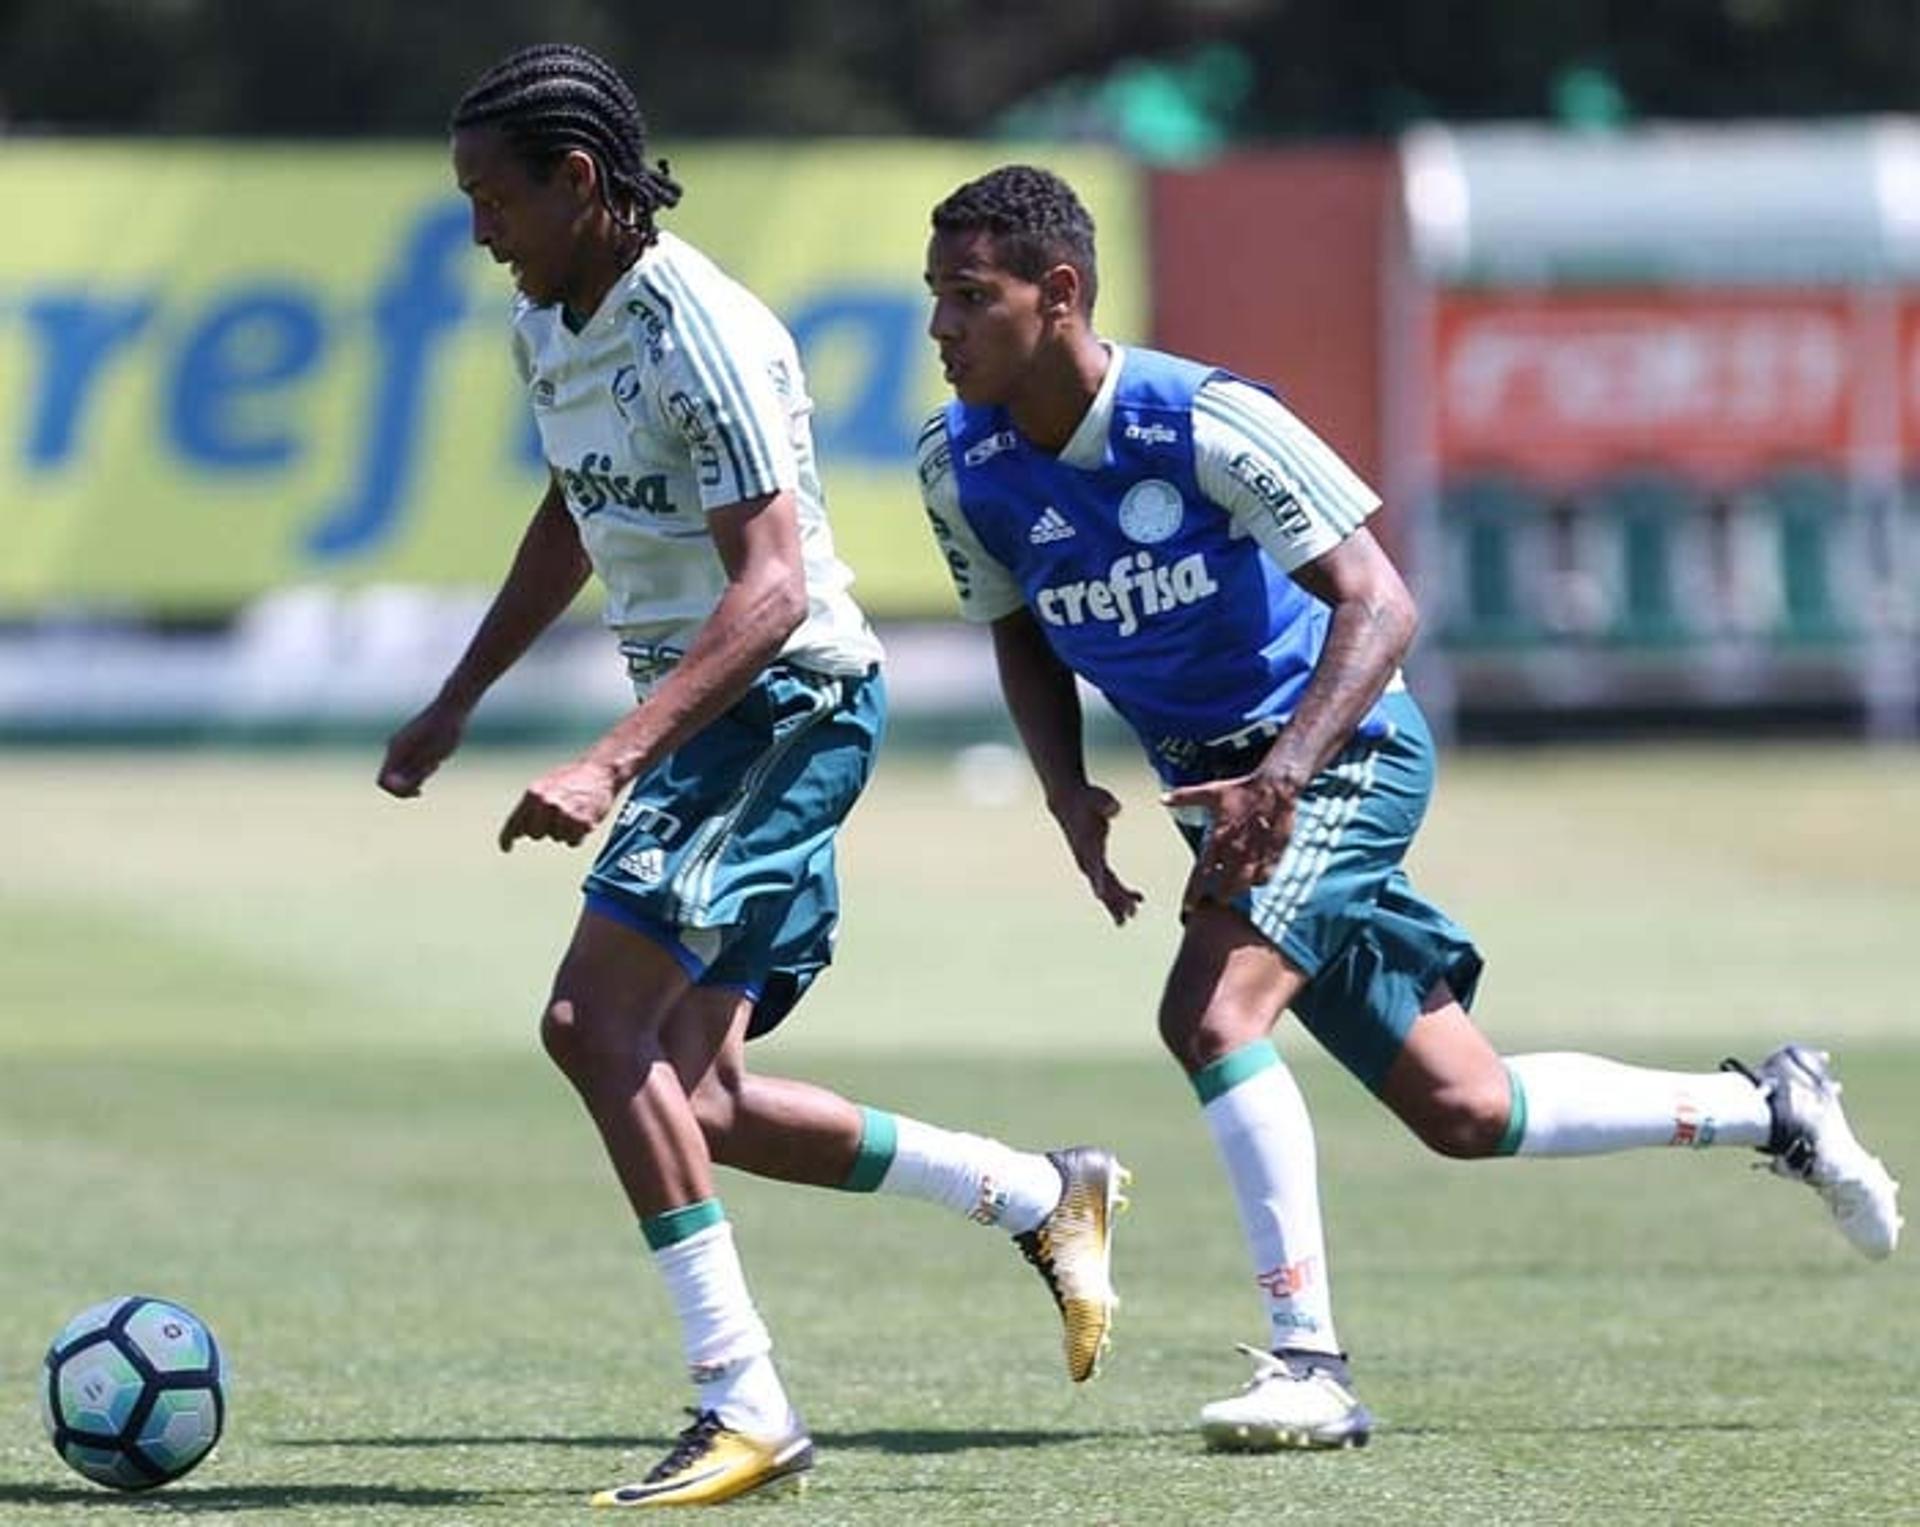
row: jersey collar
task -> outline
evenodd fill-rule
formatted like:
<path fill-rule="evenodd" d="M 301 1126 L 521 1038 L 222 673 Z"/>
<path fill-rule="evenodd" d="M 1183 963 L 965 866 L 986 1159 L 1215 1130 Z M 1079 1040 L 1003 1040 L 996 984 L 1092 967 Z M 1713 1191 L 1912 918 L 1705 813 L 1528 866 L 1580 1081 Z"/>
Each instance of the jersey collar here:
<path fill-rule="evenodd" d="M 1083 470 L 1097 470 L 1105 464 L 1118 384 L 1125 357 L 1125 349 L 1118 344 L 1103 341 L 1110 360 L 1098 391 L 1076 429 L 1059 453 L 1058 460 L 1065 465 Z"/>
<path fill-rule="evenodd" d="M 595 310 L 575 327 L 563 309 L 559 313 L 562 329 L 577 342 L 616 325 L 624 314 L 626 299 L 639 290 L 642 276 L 659 265 L 665 257 L 662 247 L 673 235 L 661 229 L 654 242 L 620 273 Z"/>

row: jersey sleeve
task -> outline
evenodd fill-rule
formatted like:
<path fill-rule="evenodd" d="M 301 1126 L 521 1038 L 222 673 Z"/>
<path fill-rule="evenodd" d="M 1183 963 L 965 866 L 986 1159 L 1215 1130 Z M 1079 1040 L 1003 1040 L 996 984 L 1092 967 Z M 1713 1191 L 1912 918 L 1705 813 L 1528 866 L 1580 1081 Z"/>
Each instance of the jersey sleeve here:
<path fill-rule="evenodd" d="M 684 440 L 693 458 L 702 508 L 707 511 L 799 486 L 799 467 L 792 441 L 790 411 L 780 389 L 793 364 L 748 323 L 730 323 L 713 309 L 677 301 L 669 311 L 653 376 L 659 405 L 668 426 Z"/>
<path fill-rule="evenodd" d="M 1215 380 L 1202 385 L 1194 402 L 1196 473 L 1199 486 L 1284 569 L 1290 572 L 1324 554 L 1353 534 L 1380 505 L 1380 499 L 1330 447 L 1274 397 L 1241 381 Z"/>
<path fill-rule="evenodd" d="M 958 596 L 962 617 L 972 623 L 989 623 L 1022 608 L 1024 601 L 1020 588 L 1009 570 L 986 550 L 961 511 L 944 411 L 935 412 L 920 432 L 916 453 L 918 478 L 923 505 Z"/>

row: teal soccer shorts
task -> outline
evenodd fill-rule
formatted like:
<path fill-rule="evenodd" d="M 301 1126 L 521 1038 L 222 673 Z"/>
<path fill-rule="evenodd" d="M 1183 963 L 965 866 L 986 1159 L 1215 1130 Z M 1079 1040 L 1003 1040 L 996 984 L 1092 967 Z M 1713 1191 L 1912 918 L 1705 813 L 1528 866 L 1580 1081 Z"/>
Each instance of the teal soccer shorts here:
<path fill-rule="evenodd" d="M 880 674 L 835 677 L 788 664 L 774 664 L 740 701 L 634 783 L 583 886 L 587 908 L 646 935 L 673 956 L 695 984 L 741 989 L 757 1003 L 748 1037 L 766 1033 L 785 1017 L 830 958 L 839 911 L 834 839 L 871 774 L 885 719 L 885 686 Z"/>
<path fill-rule="evenodd" d="M 1442 980 L 1470 1007 L 1483 962 L 1468 933 L 1416 891 L 1401 865 L 1428 804 L 1434 780 L 1434 746 L 1424 716 L 1410 696 L 1402 692 L 1387 695 L 1380 706 L 1389 727 L 1378 739 L 1357 738 L 1315 777 L 1298 802 L 1293 837 L 1271 877 L 1233 903 L 1309 979 L 1293 1010 L 1318 1041 L 1361 1082 L 1378 1093 L 1428 992 Z M 1251 769 L 1263 749 L 1209 761 L 1208 775 L 1225 778 Z M 1180 828 L 1197 854 L 1204 843 L 1204 824 L 1183 821 Z"/>

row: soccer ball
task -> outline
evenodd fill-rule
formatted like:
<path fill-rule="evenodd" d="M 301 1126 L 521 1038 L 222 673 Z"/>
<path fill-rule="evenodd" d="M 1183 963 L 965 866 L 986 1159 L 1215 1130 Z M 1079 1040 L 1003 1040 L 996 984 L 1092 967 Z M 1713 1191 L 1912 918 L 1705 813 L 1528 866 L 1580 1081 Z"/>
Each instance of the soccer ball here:
<path fill-rule="evenodd" d="M 221 1435 L 225 1414 L 223 1360 L 210 1330 L 188 1310 L 171 1302 L 138 1295 L 110 1299 L 78 1313 L 53 1340 L 45 1359 L 41 1397 L 42 1419 L 55 1449 L 70 1467 L 94 1482 L 128 1491 L 148 1489 L 182 1477 L 203 1459 Z"/>

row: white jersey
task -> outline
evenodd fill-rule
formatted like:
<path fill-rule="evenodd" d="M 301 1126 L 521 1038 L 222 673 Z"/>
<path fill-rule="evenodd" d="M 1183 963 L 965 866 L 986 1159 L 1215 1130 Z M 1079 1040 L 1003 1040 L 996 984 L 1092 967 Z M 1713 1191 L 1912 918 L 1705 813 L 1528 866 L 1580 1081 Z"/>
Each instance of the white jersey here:
<path fill-rule="evenodd" d="M 563 319 L 561 306 L 515 302 L 513 347 L 549 464 L 606 594 L 605 619 L 619 637 L 642 695 L 682 656 L 726 588 L 726 575 L 706 519 L 708 511 L 785 489 L 795 495 L 808 601 L 807 616 L 782 649 L 782 658 L 828 673 L 862 673 L 880 660 L 881 647 L 850 593 L 852 574 L 835 554 L 810 430 L 811 403 L 794 341 L 766 306 L 685 241 L 665 232 L 617 281 L 577 334 Z"/>
<path fill-rule="evenodd" d="M 1237 532 L 1250 537 L 1288 573 L 1333 549 L 1381 505 L 1379 497 L 1302 421 L 1265 390 L 1229 377 L 1217 377 L 1201 385 L 1192 404 L 1195 479 L 1203 494 L 1227 513 Z M 986 624 L 1019 609 L 1025 600 L 1012 573 L 986 550 L 959 509 L 943 409 L 935 413 L 920 434 L 918 466 L 923 502 L 942 535 L 965 619 Z M 1062 464 L 1091 470 L 1101 466 L 1112 424 L 1116 395 L 1126 361 L 1125 348 L 1109 343 L 1111 362 L 1089 410 L 1059 455 Z"/>

